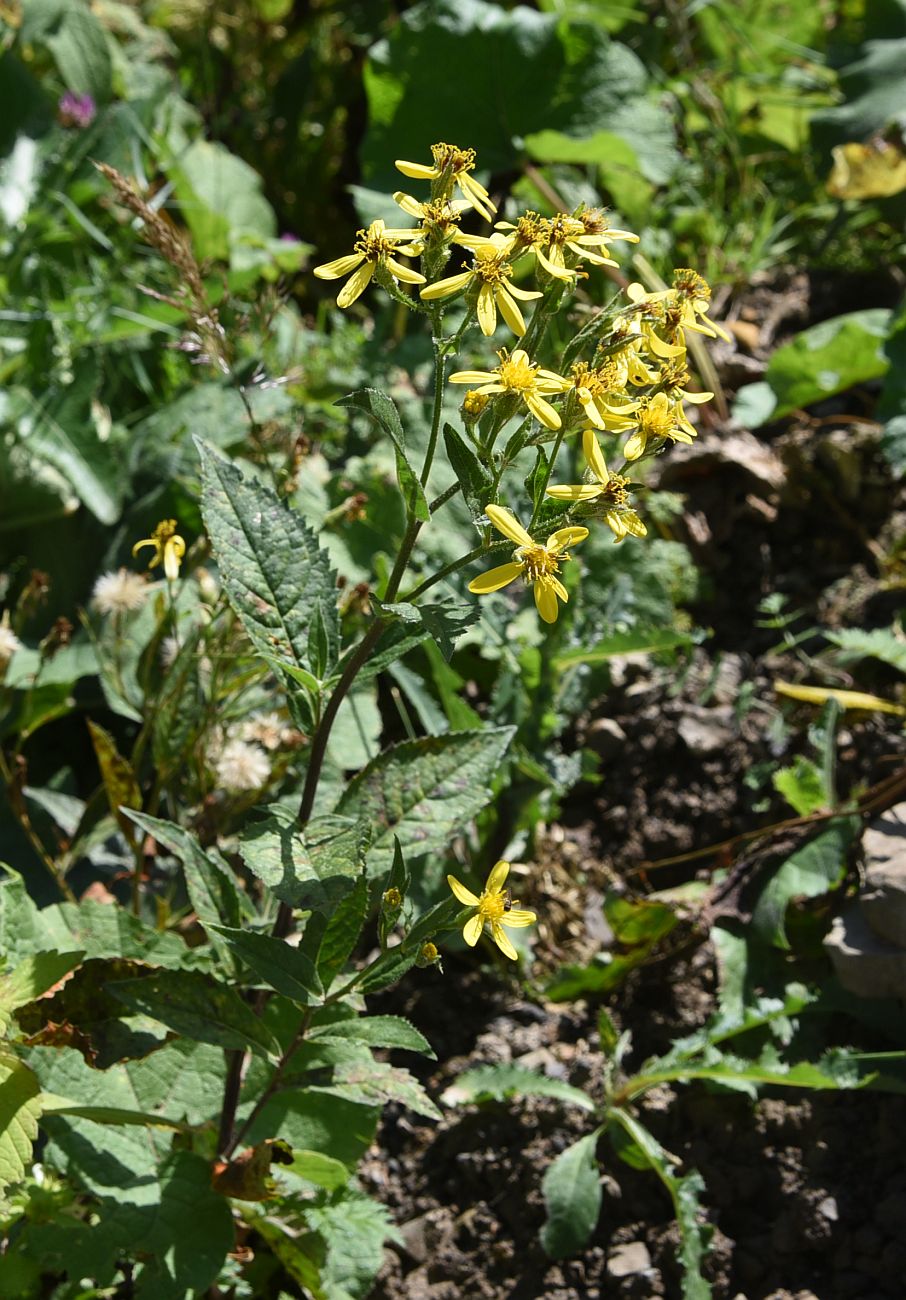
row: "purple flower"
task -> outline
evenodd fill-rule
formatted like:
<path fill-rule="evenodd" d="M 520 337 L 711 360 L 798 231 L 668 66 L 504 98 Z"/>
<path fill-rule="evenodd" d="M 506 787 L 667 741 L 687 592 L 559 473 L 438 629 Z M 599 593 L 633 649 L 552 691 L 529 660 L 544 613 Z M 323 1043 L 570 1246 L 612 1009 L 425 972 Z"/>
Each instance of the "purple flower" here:
<path fill-rule="evenodd" d="M 74 127 L 83 130 L 92 124 L 97 112 L 95 101 L 90 94 L 81 94 L 69 91 L 60 98 L 58 105 L 58 116 L 60 124 L 66 127 Z"/>
<path fill-rule="evenodd" d="M 288 231 L 280 234 L 280 241 L 289 244 L 296 244 L 300 242 L 299 237 L 293 233 Z"/>

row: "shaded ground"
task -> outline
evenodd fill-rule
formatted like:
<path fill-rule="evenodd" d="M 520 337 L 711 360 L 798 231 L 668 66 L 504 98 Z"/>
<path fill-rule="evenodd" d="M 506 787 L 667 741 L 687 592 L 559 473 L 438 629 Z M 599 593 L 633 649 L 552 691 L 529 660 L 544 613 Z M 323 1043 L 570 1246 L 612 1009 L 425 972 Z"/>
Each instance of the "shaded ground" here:
<path fill-rule="evenodd" d="M 659 485 L 687 496 L 681 533 L 709 581 L 710 597 L 694 615 L 715 632 L 679 684 L 674 673 L 631 658 L 616 667 L 614 689 L 579 729 L 577 740 L 601 755 L 602 786 L 580 791 L 543 847 L 519 896 L 542 916 L 533 974 L 539 986 L 560 963 L 591 958 L 608 940 L 600 909 L 603 890 L 615 882 L 640 890 L 676 884 L 733 863 L 739 851 L 661 867 L 654 864 L 790 815 L 767 781 L 771 767 L 803 750 L 807 710 L 791 731 L 781 726 L 773 680 L 801 678 L 800 650 L 783 649 L 781 632 L 756 626 L 761 598 L 778 590 L 801 615 L 794 630 L 823 626 L 887 626 L 902 604 L 902 583 L 887 561 L 904 531 L 906 500 L 879 453 L 877 428 L 860 416 L 871 396 L 855 393 L 800 420 L 753 434 L 703 429 L 697 444 L 665 461 Z M 705 1177 L 705 1205 L 716 1234 L 708 1271 L 720 1300 L 901 1300 L 906 1272 L 906 1166 L 906 1098 L 866 1093 L 765 1095 L 760 1101 L 692 1087 L 650 1095 L 643 1103 L 644 1119 L 665 1147 Z M 541 1176 L 552 1159 L 587 1129 L 587 1118 L 552 1102 L 535 1100 L 451 1111 L 437 1127 L 391 1111 L 362 1179 L 402 1226 L 405 1245 L 391 1250 L 373 1295 L 381 1300 L 636 1297 L 680 1297 L 675 1228 L 667 1195 L 655 1178 L 606 1158 L 602 1215 L 589 1247 L 576 1259 L 552 1264 L 540 1248 Z M 467 1067 L 512 1060 L 592 1090 L 601 1070 L 594 1002 L 558 1004 L 527 1000 L 505 972 L 481 971 L 471 954 L 446 958 L 446 976 L 430 970 L 380 999 L 380 1009 L 407 1014 L 433 1043 L 443 1066 L 422 1065 L 422 1077 L 435 1098 Z M 702 1023 L 713 1008 L 717 976 L 710 946 L 691 933 L 605 1000 L 619 1027 L 632 1030 L 635 1063 Z M 898 719 L 847 716 L 838 736 L 839 788 L 843 794 L 870 787 L 903 765 L 906 748 Z M 786 287 L 793 329 L 808 323 L 808 283 Z M 860 689 L 883 689 L 894 680 L 889 669 L 867 662 L 858 668 Z M 762 354 L 756 346 L 730 363 L 756 378 Z M 857 1021 L 846 1027 L 868 1045 L 890 1048 Z M 817 965 L 818 979 L 831 979 L 830 968 Z"/>

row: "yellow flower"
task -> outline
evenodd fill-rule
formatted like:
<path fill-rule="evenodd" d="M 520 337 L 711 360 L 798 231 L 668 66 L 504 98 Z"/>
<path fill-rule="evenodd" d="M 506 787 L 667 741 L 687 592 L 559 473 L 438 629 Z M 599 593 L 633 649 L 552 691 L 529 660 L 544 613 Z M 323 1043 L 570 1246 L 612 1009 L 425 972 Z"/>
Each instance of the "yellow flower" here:
<path fill-rule="evenodd" d="M 592 475 L 595 481 L 579 485 L 564 485 L 547 488 L 547 494 L 557 500 L 579 502 L 598 501 L 603 510 L 603 516 L 615 536 L 615 542 L 620 542 L 628 535 L 642 537 L 647 534 L 647 528 L 629 502 L 628 480 L 621 476 L 609 472 L 593 429 L 588 428 L 583 431 L 583 449 Z"/>
<path fill-rule="evenodd" d="M 448 885 L 458 901 L 467 906 L 475 906 L 477 911 L 466 923 L 463 930 L 463 936 L 467 944 L 474 947 L 487 925 L 494 941 L 503 954 L 514 961 L 519 955 L 502 927 L 523 928 L 535 923 L 537 919 L 535 912 L 518 908 L 512 901 L 508 890 L 503 888 L 511 865 L 502 859 L 492 869 L 480 896 L 476 896 L 451 874 L 447 876 Z"/>
<path fill-rule="evenodd" d="M 690 444 L 696 436 L 696 430 L 688 421 L 680 401 L 672 401 L 662 392 L 654 396 L 641 399 L 635 411 L 621 420 L 619 431 L 624 431 L 634 425 L 635 429 L 622 450 L 627 461 L 634 461 L 643 456 L 651 443 L 655 451 L 665 439 Z"/>
<path fill-rule="evenodd" d="M 546 623 L 555 623 L 559 610 L 557 599 L 567 602 L 569 594 L 557 576 L 560 563 L 571 559 L 567 548 L 580 542 L 588 536 L 588 528 L 572 526 L 560 529 L 551 534 L 544 545 L 535 542 L 528 532 L 508 509 L 488 504 L 485 513 L 495 528 L 518 545 L 511 562 L 494 568 L 469 582 L 469 590 L 474 594 L 489 594 L 497 591 L 520 577 L 528 584 L 532 585 L 536 606 L 541 617 Z"/>
<path fill-rule="evenodd" d="M 516 299 L 527 301 L 542 297 L 540 291 L 522 290 L 508 283 L 513 271 L 508 258 L 506 242 L 501 235 L 486 240 L 470 239 L 469 246 L 473 247 L 474 261 L 471 269 L 428 285 L 420 291 L 421 299 L 429 301 L 449 297 L 466 289 L 473 283 L 479 284 L 476 306 L 477 318 L 483 334 L 488 337 L 496 331 L 498 307 L 507 324 L 519 338 L 525 333 L 526 325 Z M 457 236 L 458 243 L 467 237 Z"/>
<path fill-rule="evenodd" d="M 417 231 L 402 229 L 388 229 L 383 220 L 377 219 L 365 230 L 358 231 L 353 253 L 314 268 L 315 277 L 327 280 L 351 276 L 338 295 L 337 304 L 340 308 L 347 308 L 359 297 L 371 281 L 380 266 L 397 279 L 410 284 L 424 284 L 426 277 L 394 260 L 394 254 L 416 256 L 422 251 L 419 243 L 409 243 L 419 235 Z"/>
<path fill-rule="evenodd" d="M 647 293 L 641 283 L 631 283 L 626 290 L 627 295 L 636 306 L 662 305 L 669 330 L 677 327 L 699 333 L 711 338 L 718 337 L 727 342 L 731 342 L 730 336 L 707 316 L 711 299 L 711 290 L 705 279 L 687 267 L 674 270 L 673 288 L 655 293 Z"/>
<path fill-rule="evenodd" d="M 186 550 L 186 544 L 183 538 L 176 533 L 177 524 L 175 520 L 169 519 L 159 523 L 150 538 L 139 541 L 131 548 L 134 557 L 142 548 L 150 546 L 154 548 L 154 554 L 148 567 L 153 568 L 162 562 L 166 578 L 173 582 L 178 576 L 181 562 Z"/>
<path fill-rule="evenodd" d="M 393 193 L 393 199 L 404 212 L 413 217 L 421 223 L 423 230 L 409 234 L 427 235 L 437 232 L 444 238 L 452 231 L 457 231 L 461 213 L 470 209 L 471 205 L 467 200 L 446 200 L 421 202 L 402 191 Z"/>
<path fill-rule="evenodd" d="M 436 195 L 432 186 L 432 198 L 449 198 L 452 192 L 453 184 L 457 185 L 465 200 L 487 220 L 491 220 L 496 208 L 484 186 L 470 175 L 475 166 L 475 150 L 442 143 L 431 146 L 432 156 L 434 161 L 432 166 L 399 160 L 395 162 L 395 167 L 408 177 L 439 182 Z"/>
<path fill-rule="evenodd" d="M 513 392 L 520 394 L 531 413 L 548 428 L 555 430 L 561 428 L 561 417 L 545 398 L 570 388 L 571 381 L 531 363 L 525 350 L 517 349 L 510 356 L 505 349 L 499 352 L 500 364 L 494 371 L 461 371 L 450 375 L 450 382 L 480 385 L 475 391 L 480 395 Z"/>
<path fill-rule="evenodd" d="M 638 242 L 638 237 L 629 232 L 607 230 L 605 222 L 600 230 L 589 229 L 588 223 L 580 218 L 560 214 L 546 222 L 546 250 L 539 247 L 535 249 L 538 260 L 551 276 L 568 281 L 575 276 L 575 269 L 567 268 L 565 250 L 571 252 L 576 258 L 586 260 L 597 266 L 618 266 L 617 262 L 608 256 L 607 241 L 617 238 Z"/>
<path fill-rule="evenodd" d="M 622 412 L 628 399 L 626 391 L 630 368 L 623 349 L 620 353 L 607 357 L 597 366 L 593 367 L 584 362 L 575 363 L 571 368 L 570 377 L 586 418 L 599 429 L 606 430 L 605 415 Z M 608 399 L 617 399 L 621 404 L 615 408 L 609 404 Z"/>

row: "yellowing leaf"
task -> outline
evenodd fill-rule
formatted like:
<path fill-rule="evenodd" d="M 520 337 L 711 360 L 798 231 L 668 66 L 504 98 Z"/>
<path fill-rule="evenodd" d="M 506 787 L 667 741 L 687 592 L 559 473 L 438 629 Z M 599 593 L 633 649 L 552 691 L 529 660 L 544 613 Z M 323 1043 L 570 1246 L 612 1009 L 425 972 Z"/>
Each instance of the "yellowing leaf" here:
<path fill-rule="evenodd" d="M 833 166 L 827 185 L 828 192 L 836 199 L 863 199 L 889 197 L 906 189 L 906 156 L 900 146 L 876 137 L 866 144 L 852 142 L 837 146 L 832 150 Z"/>
<path fill-rule="evenodd" d="M 861 709 L 869 711 L 879 711 L 901 715 L 906 715 L 906 708 L 868 693 L 840 689 L 791 684 L 777 679 L 774 683 L 774 688 L 777 694 L 803 702 L 822 705 L 831 699 L 836 700 L 843 709 Z"/>

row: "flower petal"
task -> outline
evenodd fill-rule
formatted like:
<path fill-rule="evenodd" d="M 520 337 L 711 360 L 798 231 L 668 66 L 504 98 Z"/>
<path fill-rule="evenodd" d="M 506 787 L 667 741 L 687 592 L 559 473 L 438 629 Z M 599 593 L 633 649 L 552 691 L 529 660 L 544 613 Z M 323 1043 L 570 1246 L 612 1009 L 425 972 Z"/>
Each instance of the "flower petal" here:
<path fill-rule="evenodd" d="M 490 872 L 486 881 L 485 888 L 485 893 L 492 894 L 498 893 L 502 890 L 510 869 L 510 865 L 508 861 L 502 860 L 498 860 Z"/>
<path fill-rule="evenodd" d="M 473 947 L 476 945 L 484 927 L 484 919 L 480 912 L 467 921 L 463 930 L 463 938 L 468 945 Z"/>
<path fill-rule="evenodd" d="M 524 301 L 534 300 L 543 297 L 542 291 L 531 291 L 522 289 L 512 284 L 507 284 L 507 291 L 510 295 Z"/>
<path fill-rule="evenodd" d="M 439 175 L 438 169 L 434 166 L 429 166 L 422 164 L 414 163 L 401 160 L 396 160 L 394 164 L 397 169 L 410 178 L 429 180 L 437 179 Z"/>
<path fill-rule="evenodd" d="M 449 377 L 449 382 L 456 383 L 466 383 L 472 385 L 494 383 L 498 378 L 497 372 L 492 372 L 472 370 L 467 370 L 453 373 Z"/>
<path fill-rule="evenodd" d="M 648 438 L 641 430 L 638 430 L 631 435 L 623 449 L 623 455 L 626 460 L 631 461 L 639 459 L 644 453 L 646 449 Z"/>
<path fill-rule="evenodd" d="M 364 253 L 353 253 L 313 268 L 313 273 L 317 278 L 326 279 L 333 279 L 340 278 L 352 272 L 363 261 Z"/>
<path fill-rule="evenodd" d="M 184 539 L 178 535 L 174 535 L 164 544 L 163 555 L 165 576 L 170 581 L 174 581 L 178 578 L 181 562 L 185 553 L 186 547 Z"/>
<path fill-rule="evenodd" d="M 589 530 L 581 526 L 568 526 L 560 529 L 551 534 L 547 542 L 547 549 L 558 553 L 567 550 L 571 547 L 585 540 L 589 534 Z"/>
<path fill-rule="evenodd" d="M 606 485 L 609 481 L 609 473 L 596 436 L 592 429 L 585 429 L 583 433 L 582 445 L 586 459 L 593 473 L 602 485 Z"/>
<path fill-rule="evenodd" d="M 518 305 L 507 289 L 501 285 L 497 288 L 496 302 L 505 321 L 516 336 L 521 338 L 526 329 L 526 324 Z"/>
<path fill-rule="evenodd" d="M 465 905 L 477 906 L 479 902 L 479 898 L 467 888 L 454 876 L 447 874 L 447 882 L 456 899 Z"/>
<path fill-rule="evenodd" d="M 500 919 L 501 924 L 508 927 L 521 928 L 536 923 L 537 917 L 535 913 L 531 911 L 523 909 L 512 908 L 509 912 L 505 912 Z"/>
<path fill-rule="evenodd" d="M 132 549 L 132 554 L 135 558 L 139 551 L 147 546 L 151 546 L 159 553 L 160 551 L 160 544 L 158 540 L 153 538 L 141 540 L 134 545 Z M 159 555 L 153 562 L 152 566 L 159 561 Z"/>
<path fill-rule="evenodd" d="M 479 291 L 476 307 L 476 312 L 479 325 L 482 332 L 486 337 L 490 337 L 496 329 L 497 323 L 497 314 L 494 294 L 490 284 L 483 283 Z"/>
<path fill-rule="evenodd" d="M 430 300 L 454 295 L 466 287 L 472 277 L 472 272 L 466 272 L 432 283 L 420 291 L 420 297 L 424 300 Z"/>
<path fill-rule="evenodd" d="M 526 390 L 524 394 L 526 404 L 531 412 L 545 427 L 555 430 L 560 429 L 562 421 L 558 413 L 540 394 Z"/>
<path fill-rule="evenodd" d="M 587 484 L 583 485 L 560 485 L 547 488 L 546 494 L 557 500 L 566 501 L 587 501 L 596 499 L 603 491 L 603 485 Z"/>
<path fill-rule="evenodd" d="M 352 304 L 365 290 L 373 277 L 376 265 L 374 262 L 364 262 L 353 274 L 343 287 L 337 299 L 337 306 L 344 309 Z"/>
<path fill-rule="evenodd" d="M 503 954 L 512 960 L 518 960 L 518 954 L 515 948 L 503 930 L 500 923 L 495 920 L 491 926 L 494 941 Z"/>
<path fill-rule="evenodd" d="M 409 215 L 420 221 L 422 217 L 424 204 L 420 203 L 415 197 L 401 191 L 393 192 L 393 199 L 401 209 Z"/>
<path fill-rule="evenodd" d="M 475 578 L 469 584 L 467 589 L 474 594 L 489 594 L 499 590 L 521 576 L 523 569 L 523 565 L 519 563 L 509 563 L 494 568 Z"/>
<path fill-rule="evenodd" d="M 550 624 L 555 623 L 559 614 L 557 596 L 551 585 L 539 581 L 534 584 L 534 593 L 536 606 L 541 619 Z"/>
<path fill-rule="evenodd" d="M 486 508 L 485 512 L 488 518 L 497 530 L 520 546 L 534 546 L 531 536 L 510 510 L 491 503 Z"/>
<path fill-rule="evenodd" d="M 422 284 L 426 283 L 425 277 L 418 272 L 388 257 L 385 263 L 387 267 L 396 278 L 408 284 Z"/>

